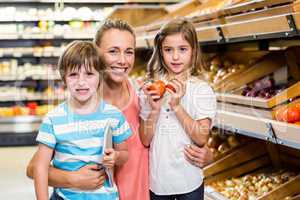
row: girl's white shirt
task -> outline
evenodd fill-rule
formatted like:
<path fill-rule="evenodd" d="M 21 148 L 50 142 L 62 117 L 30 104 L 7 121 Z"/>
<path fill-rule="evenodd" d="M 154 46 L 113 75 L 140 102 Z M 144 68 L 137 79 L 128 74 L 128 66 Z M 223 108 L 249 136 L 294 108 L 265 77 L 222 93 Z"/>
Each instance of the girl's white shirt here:
<path fill-rule="evenodd" d="M 198 188 L 203 183 L 203 170 L 189 163 L 184 157 L 184 147 L 189 144 L 193 143 L 191 139 L 184 130 L 181 124 L 176 117 L 175 113 L 169 109 L 168 103 L 164 103 L 161 109 L 160 115 L 156 127 L 155 133 L 151 142 L 150 147 L 149 162 L 150 160 L 150 190 L 158 195 L 165 195 L 189 193 Z M 182 98 L 180 103 L 188 114 L 195 120 L 210 118 L 213 123 L 216 113 L 216 97 L 211 87 L 205 82 L 193 77 L 187 80 L 185 95 Z M 140 117 L 144 120 L 146 120 L 150 111 L 150 107 L 144 94 L 140 92 L 140 100 L 141 108 Z"/>

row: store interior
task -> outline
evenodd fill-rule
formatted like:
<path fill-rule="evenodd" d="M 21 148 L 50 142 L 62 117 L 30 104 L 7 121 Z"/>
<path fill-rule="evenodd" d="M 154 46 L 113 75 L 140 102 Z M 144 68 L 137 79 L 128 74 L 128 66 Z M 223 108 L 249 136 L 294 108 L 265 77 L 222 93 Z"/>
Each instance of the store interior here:
<path fill-rule="evenodd" d="M 204 168 L 205 182 L 205 200 L 232 200 L 300 200 L 300 14 L 300 0 L 148 0 L 123 0 L 119 1 L 99 0 L 2 0 L 0 4 L 0 174 L 0 199 L 27 200 L 35 199 L 33 181 L 26 177 L 26 166 L 37 148 L 35 139 L 43 116 L 56 105 L 66 98 L 65 89 L 56 67 L 59 56 L 67 44 L 75 39 L 92 40 L 98 26 L 107 18 L 127 20 L 136 30 L 136 62 L 130 77 L 137 78 L 145 76 L 147 62 L 151 55 L 155 35 L 164 23 L 176 17 L 186 17 L 194 24 L 202 53 L 201 62 L 204 69 L 199 77 L 209 83 L 217 95 L 217 116 L 207 144 L 214 154 L 214 162 Z"/>

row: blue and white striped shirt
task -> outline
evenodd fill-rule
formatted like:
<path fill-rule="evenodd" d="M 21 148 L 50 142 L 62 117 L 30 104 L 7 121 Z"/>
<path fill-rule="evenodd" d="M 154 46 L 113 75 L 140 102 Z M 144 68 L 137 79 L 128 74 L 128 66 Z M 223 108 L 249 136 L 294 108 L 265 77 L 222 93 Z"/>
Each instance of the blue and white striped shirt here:
<path fill-rule="evenodd" d="M 103 153 L 103 143 L 105 128 L 110 127 L 112 134 L 112 141 L 116 144 L 124 142 L 132 134 L 129 125 L 120 110 L 113 106 L 101 101 L 97 111 L 90 114 L 83 115 L 77 114 L 71 111 L 66 102 L 59 105 L 53 110 L 46 115 L 42 123 L 36 140 L 40 143 L 44 144 L 51 148 L 55 149 L 53 161 L 54 167 L 65 170 L 71 171 L 75 171 L 89 163 L 100 163 Z M 59 195 L 65 199 L 76 200 L 114 200 L 118 199 L 118 193 L 115 184 L 113 188 L 109 187 L 107 181 L 102 188 L 92 191 L 83 191 L 76 189 L 68 188 L 56 188 L 55 190 Z"/>

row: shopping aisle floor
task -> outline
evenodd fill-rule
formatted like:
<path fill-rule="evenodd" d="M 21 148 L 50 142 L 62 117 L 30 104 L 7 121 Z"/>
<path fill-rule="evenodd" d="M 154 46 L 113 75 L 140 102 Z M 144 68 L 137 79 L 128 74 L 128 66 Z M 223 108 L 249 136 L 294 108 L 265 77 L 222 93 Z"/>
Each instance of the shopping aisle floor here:
<path fill-rule="evenodd" d="M 32 156 L 36 150 L 37 146 L 33 146 L 29 147 L 0 147 L 0 200 L 35 200 L 35 195 L 34 190 L 33 181 L 26 177 L 26 168 L 27 164 Z"/>

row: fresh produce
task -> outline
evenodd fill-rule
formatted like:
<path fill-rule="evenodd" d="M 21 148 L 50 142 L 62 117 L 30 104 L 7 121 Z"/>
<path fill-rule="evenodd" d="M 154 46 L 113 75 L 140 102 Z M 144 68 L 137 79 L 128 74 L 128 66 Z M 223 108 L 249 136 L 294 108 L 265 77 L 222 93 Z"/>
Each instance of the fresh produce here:
<path fill-rule="evenodd" d="M 160 98 L 164 95 L 165 91 L 165 84 L 164 82 L 160 80 L 156 80 L 156 81 L 152 83 L 148 86 L 147 85 L 147 90 L 152 91 L 156 91 L 160 97 Z"/>
<path fill-rule="evenodd" d="M 273 76 L 267 76 L 263 78 L 255 81 L 254 82 L 247 85 L 242 92 L 243 97 L 244 96 L 251 97 L 258 97 L 268 99 L 274 96 L 284 90 L 287 87 L 284 85 L 276 85 L 275 80 L 271 77 Z"/>
<path fill-rule="evenodd" d="M 283 107 L 277 109 L 275 112 L 275 119 L 279 121 L 285 121 L 283 122 L 293 123 L 300 122 L 300 103 L 299 103 L 295 105 L 290 106 L 292 105 L 281 106 Z"/>
<path fill-rule="evenodd" d="M 210 82 L 214 84 L 218 84 L 218 82 L 227 78 L 233 74 L 238 73 L 247 67 L 243 64 L 238 64 L 234 63 L 230 60 L 226 58 L 222 58 L 219 56 L 215 56 L 210 62 L 210 67 L 207 79 Z"/>
<path fill-rule="evenodd" d="M 211 186 L 227 198 L 231 200 L 239 200 L 243 199 L 248 200 L 253 200 L 271 191 L 296 176 L 296 173 L 292 172 L 284 171 L 279 171 L 272 173 L 262 173 L 250 175 L 246 175 L 242 177 L 234 178 L 229 178 L 231 179 L 217 181 L 209 185 Z"/>
<path fill-rule="evenodd" d="M 176 92 L 176 89 L 170 84 L 166 84 L 165 88 L 168 89 L 173 90 L 171 91 Z"/>

